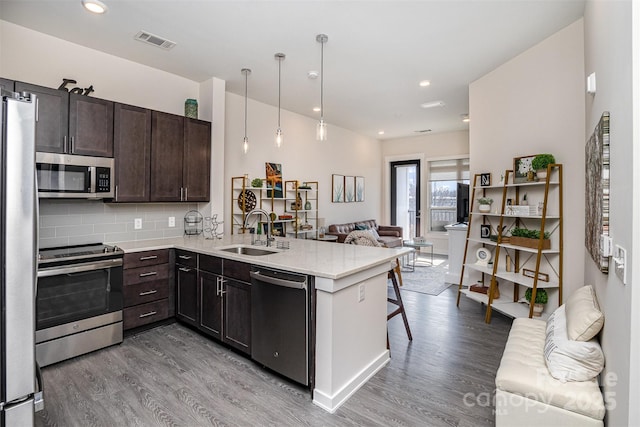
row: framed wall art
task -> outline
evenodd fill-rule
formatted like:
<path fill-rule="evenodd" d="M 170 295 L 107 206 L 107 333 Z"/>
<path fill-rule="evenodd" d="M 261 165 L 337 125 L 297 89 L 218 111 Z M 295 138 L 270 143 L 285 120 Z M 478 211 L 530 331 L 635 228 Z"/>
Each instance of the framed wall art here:
<path fill-rule="evenodd" d="M 283 188 L 282 169 L 282 165 L 277 163 L 269 163 L 268 161 L 265 165 L 266 171 L 266 177 L 267 197 L 279 198 L 283 198 Z"/>
<path fill-rule="evenodd" d="M 359 176 L 355 176 L 355 201 L 358 202 L 364 202 L 365 188 L 365 182 L 364 177 Z"/>
<path fill-rule="evenodd" d="M 353 176 L 345 176 L 344 187 L 345 202 L 355 202 L 355 177 Z"/>
<path fill-rule="evenodd" d="M 491 184 L 491 173 L 481 173 L 480 176 L 480 185 L 483 186 L 490 186 Z"/>
<path fill-rule="evenodd" d="M 585 246 L 593 259 L 603 273 L 609 273 L 609 259 L 603 252 L 600 243 L 601 236 L 609 236 L 609 187 L 610 157 L 609 112 L 603 112 L 599 122 L 585 146 L 585 210 L 586 214 L 585 221 Z"/>
<path fill-rule="evenodd" d="M 333 174 L 332 177 L 332 203 L 340 203 L 344 202 L 344 186 L 345 178 L 343 175 Z"/>

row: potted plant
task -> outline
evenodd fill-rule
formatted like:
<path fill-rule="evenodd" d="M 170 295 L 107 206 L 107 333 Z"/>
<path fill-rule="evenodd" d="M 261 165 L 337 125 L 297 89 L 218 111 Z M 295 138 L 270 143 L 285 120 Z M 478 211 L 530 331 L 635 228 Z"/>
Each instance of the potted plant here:
<path fill-rule="evenodd" d="M 490 212 L 491 206 L 492 202 L 493 204 L 493 199 L 488 197 L 482 197 L 478 199 L 479 209 L 480 212 Z"/>
<path fill-rule="evenodd" d="M 263 180 L 260 178 L 254 178 L 251 182 L 251 186 L 255 188 L 262 188 L 263 184 Z"/>
<path fill-rule="evenodd" d="M 548 302 L 548 295 L 545 289 L 536 289 L 536 297 L 534 303 L 533 316 L 540 317 L 544 309 L 544 305 Z M 527 288 L 525 294 L 525 298 L 531 305 L 532 288 Z"/>
<path fill-rule="evenodd" d="M 532 169 L 536 171 L 536 176 L 540 179 L 546 179 L 547 175 L 547 165 L 555 163 L 555 157 L 551 154 L 538 154 L 533 158 L 531 165 Z"/>
<path fill-rule="evenodd" d="M 540 231 L 538 230 L 514 227 L 510 232 L 511 234 L 509 241 L 511 244 L 521 246 L 537 249 L 539 244 L 540 236 Z M 550 239 L 550 232 L 544 232 L 542 249 L 550 249 L 551 244 Z"/>

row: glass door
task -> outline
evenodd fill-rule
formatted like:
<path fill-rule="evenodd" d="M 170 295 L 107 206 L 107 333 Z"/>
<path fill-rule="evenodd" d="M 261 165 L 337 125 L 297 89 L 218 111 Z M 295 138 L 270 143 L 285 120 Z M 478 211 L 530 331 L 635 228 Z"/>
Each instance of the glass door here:
<path fill-rule="evenodd" d="M 391 224 L 403 227 L 404 239 L 411 239 L 419 235 L 421 230 L 420 221 L 420 160 L 408 160 L 402 161 L 391 162 Z"/>

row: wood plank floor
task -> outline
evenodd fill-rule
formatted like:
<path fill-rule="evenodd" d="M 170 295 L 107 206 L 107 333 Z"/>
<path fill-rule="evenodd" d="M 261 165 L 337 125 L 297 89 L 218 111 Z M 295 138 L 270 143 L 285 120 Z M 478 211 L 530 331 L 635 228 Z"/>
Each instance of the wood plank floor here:
<path fill-rule="evenodd" d="M 437 297 L 408 291 L 402 292 L 414 339 L 408 343 L 401 316 L 394 317 L 389 323 L 392 361 L 332 415 L 313 404 L 308 391 L 266 371 L 251 361 L 177 323 L 163 326 L 125 339 L 124 343 L 43 369 L 45 388 L 45 410 L 37 414 L 37 426 L 405 426 L 490 426 L 495 423 L 491 405 L 495 375 L 511 323 L 510 319 L 494 313 L 491 325 L 484 324 L 484 307 L 463 297 L 459 308 L 455 307 L 456 286 L 452 286 Z"/>

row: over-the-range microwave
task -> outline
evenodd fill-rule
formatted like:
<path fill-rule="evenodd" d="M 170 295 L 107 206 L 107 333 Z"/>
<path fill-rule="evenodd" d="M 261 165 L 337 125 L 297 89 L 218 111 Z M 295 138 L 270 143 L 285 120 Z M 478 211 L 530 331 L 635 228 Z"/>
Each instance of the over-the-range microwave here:
<path fill-rule="evenodd" d="M 42 152 L 36 152 L 36 165 L 38 194 L 40 198 L 78 198 L 91 199 L 114 198 L 114 159 L 110 158 L 74 155 Z"/>

